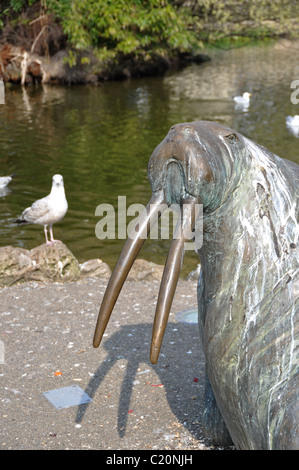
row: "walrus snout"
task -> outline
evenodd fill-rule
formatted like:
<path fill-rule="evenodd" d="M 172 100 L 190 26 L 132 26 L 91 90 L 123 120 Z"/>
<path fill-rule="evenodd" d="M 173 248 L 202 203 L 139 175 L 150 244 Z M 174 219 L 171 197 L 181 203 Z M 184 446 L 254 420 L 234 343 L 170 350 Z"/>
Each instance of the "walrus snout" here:
<path fill-rule="evenodd" d="M 153 192 L 165 187 L 166 180 L 168 175 L 169 167 L 172 163 L 176 163 L 180 171 L 180 175 L 184 184 L 185 192 L 198 198 L 200 192 L 205 192 L 207 186 L 214 187 L 216 166 L 211 165 L 211 155 L 219 153 L 217 146 L 198 131 L 195 127 L 188 124 L 178 124 L 172 127 L 167 135 L 159 145 L 154 150 L 149 160 L 148 167 L 148 178 Z"/>

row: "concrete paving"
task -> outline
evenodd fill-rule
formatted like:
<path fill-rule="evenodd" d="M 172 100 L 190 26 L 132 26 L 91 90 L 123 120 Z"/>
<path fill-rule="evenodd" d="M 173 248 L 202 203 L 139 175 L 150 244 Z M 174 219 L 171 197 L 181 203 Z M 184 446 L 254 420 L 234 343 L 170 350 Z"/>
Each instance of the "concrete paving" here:
<path fill-rule="evenodd" d="M 201 417 L 204 377 L 204 362 L 197 324 L 181 323 L 175 316 L 183 310 L 196 308 L 196 281 L 180 281 L 175 296 L 158 363 L 153 366 L 149 360 L 152 324 L 159 287 L 159 282 L 126 282 L 113 312 L 102 343 L 98 349 L 93 349 L 92 342 L 98 311 L 107 282 L 96 279 L 85 279 L 77 282 L 44 284 L 31 282 L 0 289 L 0 335 L 2 355 L 0 363 L 1 417 L 0 448 L 16 450 L 54 450 L 59 449 L 128 450 L 210 450 L 215 448 L 204 438 L 201 427 Z M 68 392 L 64 395 L 63 408 L 58 408 L 49 401 L 46 392 L 71 387 L 75 390 L 82 390 L 92 399 L 89 403 L 74 405 Z"/>

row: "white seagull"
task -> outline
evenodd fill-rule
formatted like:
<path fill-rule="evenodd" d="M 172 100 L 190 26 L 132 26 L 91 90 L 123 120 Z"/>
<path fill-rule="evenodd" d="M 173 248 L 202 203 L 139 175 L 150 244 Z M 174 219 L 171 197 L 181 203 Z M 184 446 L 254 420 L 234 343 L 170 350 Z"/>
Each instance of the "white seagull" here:
<path fill-rule="evenodd" d="M 299 115 L 294 115 L 296 116 L 287 116 L 286 119 L 286 125 L 289 129 L 295 136 L 299 136 Z"/>
<path fill-rule="evenodd" d="M 236 96 L 235 95 L 234 100 L 236 104 L 245 105 L 249 105 L 250 101 L 250 96 L 251 98 L 252 94 L 248 92 L 244 92 L 242 96 Z"/>
<path fill-rule="evenodd" d="M 53 236 L 53 232 L 52 228 L 53 224 L 61 220 L 65 215 L 68 209 L 68 205 L 65 194 L 63 178 L 60 174 L 53 175 L 52 184 L 52 188 L 50 194 L 47 196 L 34 202 L 31 207 L 25 209 L 20 217 L 15 222 L 19 224 L 25 224 L 29 223 L 43 225 L 47 245 L 54 243 L 56 241 Z M 50 241 L 48 240 L 47 231 L 47 227 L 49 227 L 50 237 Z"/>
<path fill-rule="evenodd" d="M 0 177 L 0 189 L 5 188 L 11 181 L 14 176 L 15 175 L 10 175 L 12 176 L 8 176 Z"/>

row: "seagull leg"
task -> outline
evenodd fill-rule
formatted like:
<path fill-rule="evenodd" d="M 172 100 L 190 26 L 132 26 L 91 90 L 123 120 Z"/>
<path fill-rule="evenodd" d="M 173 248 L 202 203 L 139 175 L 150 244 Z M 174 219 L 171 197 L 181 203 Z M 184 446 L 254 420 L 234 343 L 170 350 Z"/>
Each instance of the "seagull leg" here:
<path fill-rule="evenodd" d="M 50 238 L 51 242 L 49 243 L 54 243 L 58 241 L 60 241 L 55 239 L 54 240 L 53 233 L 52 225 L 49 226 Z"/>
<path fill-rule="evenodd" d="M 47 230 L 47 225 L 44 226 L 44 231 L 46 240 L 46 244 L 48 245 L 51 243 L 48 241 Z"/>

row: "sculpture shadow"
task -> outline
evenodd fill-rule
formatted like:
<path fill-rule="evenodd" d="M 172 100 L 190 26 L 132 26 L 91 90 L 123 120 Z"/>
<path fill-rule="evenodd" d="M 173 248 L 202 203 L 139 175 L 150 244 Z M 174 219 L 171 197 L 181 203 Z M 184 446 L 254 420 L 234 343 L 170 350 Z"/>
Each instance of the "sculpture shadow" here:
<path fill-rule="evenodd" d="M 100 349 L 105 348 L 109 355 L 101 363 L 90 380 L 85 390 L 90 397 L 94 397 L 105 377 L 116 363 L 121 359 L 127 359 L 127 364 L 123 376 L 119 375 L 119 380 L 122 380 L 118 408 L 118 422 L 117 427 L 119 436 L 124 437 L 126 430 L 127 420 L 134 383 L 137 380 L 141 381 L 145 375 L 138 374 L 138 369 L 142 363 L 144 369 L 152 368 L 159 377 L 159 383 L 163 384 L 166 393 L 166 397 L 170 407 L 179 422 L 183 424 L 196 439 L 200 434 L 200 421 L 204 390 L 204 357 L 201 351 L 201 346 L 197 324 L 190 324 L 169 322 L 167 328 L 158 362 L 154 365 L 150 363 L 149 355 L 152 330 L 152 324 L 134 324 L 120 327 L 118 331 L 102 342 Z M 84 403 L 77 408 L 76 423 L 81 422 L 89 405 Z"/>

